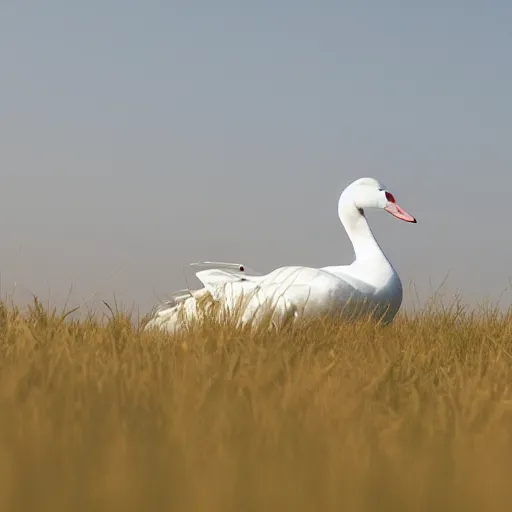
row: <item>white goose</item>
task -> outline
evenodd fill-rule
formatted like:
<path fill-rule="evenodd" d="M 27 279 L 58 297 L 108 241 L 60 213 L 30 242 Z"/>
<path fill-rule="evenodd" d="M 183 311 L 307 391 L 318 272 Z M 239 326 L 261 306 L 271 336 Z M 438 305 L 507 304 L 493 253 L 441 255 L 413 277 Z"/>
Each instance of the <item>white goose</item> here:
<path fill-rule="evenodd" d="M 197 318 L 204 309 L 198 308 L 198 301 L 205 296 L 224 308 L 228 314 L 238 308 L 241 323 L 256 322 L 271 308 L 274 325 L 279 325 L 288 319 L 302 316 L 339 315 L 349 318 L 370 314 L 387 323 L 391 322 L 400 308 L 403 294 L 401 280 L 381 249 L 370 228 L 364 214 L 365 208 L 379 208 L 406 222 L 416 223 L 416 219 L 400 207 L 392 194 L 374 178 L 361 178 L 350 184 L 341 194 L 338 206 L 339 217 L 353 245 L 355 258 L 352 264 L 319 268 L 296 266 L 281 267 L 265 275 L 258 275 L 237 264 L 206 262 L 192 265 L 203 267 L 196 275 L 205 287 L 199 290 L 187 290 L 176 292 L 169 301 L 159 306 L 145 329 L 159 328 L 172 332 L 179 331 L 184 323 Z"/>

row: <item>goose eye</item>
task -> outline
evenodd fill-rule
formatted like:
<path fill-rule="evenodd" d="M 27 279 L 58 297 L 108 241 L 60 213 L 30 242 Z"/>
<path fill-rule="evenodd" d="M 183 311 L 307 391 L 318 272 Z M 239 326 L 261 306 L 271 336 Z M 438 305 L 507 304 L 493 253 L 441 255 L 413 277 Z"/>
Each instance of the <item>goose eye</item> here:
<path fill-rule="evenodd" d="M 387 200 L 392 203 L 396 203 L 396 201 L 394 197 L 391 193 L 386 191 L 385 194 Z"/>

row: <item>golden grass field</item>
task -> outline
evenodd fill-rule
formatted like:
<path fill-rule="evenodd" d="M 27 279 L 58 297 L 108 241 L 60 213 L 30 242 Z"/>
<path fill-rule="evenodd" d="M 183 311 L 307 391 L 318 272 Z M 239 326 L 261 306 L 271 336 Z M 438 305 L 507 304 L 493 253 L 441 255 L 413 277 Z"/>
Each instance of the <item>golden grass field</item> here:
<path fill-rule="evenodd" d="M 181 336 L 142 332 L 141 323 L 120 312 L 105 319 L 74 320 L 35 303 L 23 314 L 4 302 L 0 306 L 0 511 L 6 511 L 266 511 L 512 511 L 512 312 L 467 311 L 455 301 L 449 309 L 434 308 L 408 315 L 401 313 L 393 325 L 384 327 L 370 323 L 309 322 L 274 334 L 263 329 L 254 333 L 208 322 Z"/>

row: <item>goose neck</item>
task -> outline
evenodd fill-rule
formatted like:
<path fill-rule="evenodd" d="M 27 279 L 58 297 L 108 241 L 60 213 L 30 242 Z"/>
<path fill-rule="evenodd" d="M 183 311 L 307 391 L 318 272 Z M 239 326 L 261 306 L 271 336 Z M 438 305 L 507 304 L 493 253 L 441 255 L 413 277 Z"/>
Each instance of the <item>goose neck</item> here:
<path fill-rule="evenodd" d="M 342 223 L 353 246 L 355 257 L 355 263 L 368 262 L 375 262 L 380 260 L 389 264 L 389 263 L 373 234 L 363 211 L 357 208 L 352 201 L 341 200 L 339 206 L 339 216 Z"/>

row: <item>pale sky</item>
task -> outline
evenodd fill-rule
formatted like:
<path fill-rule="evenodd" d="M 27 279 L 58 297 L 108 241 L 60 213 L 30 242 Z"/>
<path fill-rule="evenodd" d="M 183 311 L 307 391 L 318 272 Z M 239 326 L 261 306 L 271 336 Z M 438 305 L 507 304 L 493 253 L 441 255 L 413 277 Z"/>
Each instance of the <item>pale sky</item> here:
<path fill-rule="evenodd" d="M 405 209 L 418 218 L 418 225 L 402 223 L 382 211 L 367 212 L 372 230 L 405 284 L 404 304 L 411 304 L 410 281 L 415 283 L 423 299 L 448 276 L 446 292 L 460 291 L 469 304 L 496 297 L 509 287 L 512 276 L 511 192 L 512 188 L 512 3 L 508 1 L 317 1 L 283 0 L 248 2 L 197 0 L 170 2 L 114 0 L 65 1 L 2 1 L 0 9 L 0 194 L 1 228 L 0 247 L 1 295 L 25 305 L 32 293 L 60 305 L 73 285 L 70 304 L 95 306 L 115 295 L 122 305 L 139 307 L 142 314 L 172 290 L 200 284 L 187 267 L 188 262 L 207 260 L 240 262 L 264 273 L 287 264 L 318 266 L 351 263 L 354 253 L 337 216 L 337 200 L 343 188 L 356 178 L 370 175 L 384 183 Z M 507 307 L 512 291 L 502 298 Z"/>

